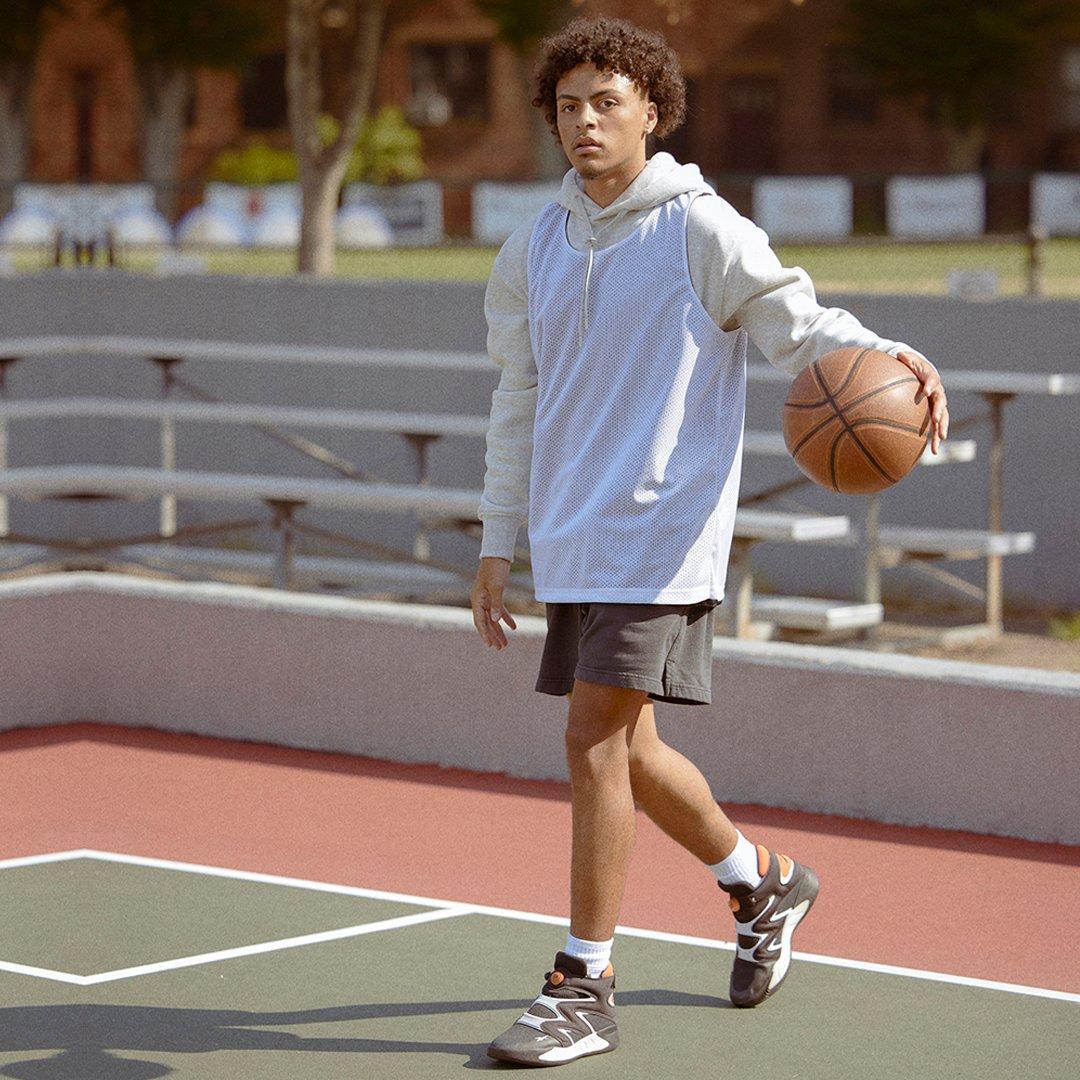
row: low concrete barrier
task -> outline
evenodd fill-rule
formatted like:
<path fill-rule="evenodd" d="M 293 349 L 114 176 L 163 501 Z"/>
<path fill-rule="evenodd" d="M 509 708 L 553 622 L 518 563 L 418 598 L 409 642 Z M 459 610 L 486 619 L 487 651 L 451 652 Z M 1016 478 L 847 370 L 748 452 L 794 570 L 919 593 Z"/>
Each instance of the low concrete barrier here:
<path fill-rule="evenodd" d="M 519 616 L 507 650 L 485 648 L 467 610 L 358 600 L 213 583 L 180 583 L 88 572 L 45 575 L 0 583 L 0 729 L 88 720 L 206 734 L 541 778 L 567 779 L 562 738 L 566 701 L 532 690 L 547 626 L 542 618 Z M 916 825 L 923 824 L 1055 842 L 1080 843 L 1080 675 L 880 654 L 848 649 L 715 639 L 712 706 L 656 705 L 660 734 L 702 768 L 718 801 L 748 802 Z"/>

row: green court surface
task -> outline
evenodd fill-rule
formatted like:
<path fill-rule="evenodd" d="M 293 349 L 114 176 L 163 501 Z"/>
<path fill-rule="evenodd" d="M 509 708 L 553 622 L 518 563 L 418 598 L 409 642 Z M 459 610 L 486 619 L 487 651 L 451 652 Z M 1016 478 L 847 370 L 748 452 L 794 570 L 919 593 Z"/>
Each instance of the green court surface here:
<path fill-rule="evenodd" d="M 485 1046 L 531 1002 L 565 933 L 565 920 L 353 889 L 186 868 L 181 864 L 148 865 L 94 856 L 0 863 L 0 1077 L 49 1080 L 135 1080 L 162 1076 L 273 1080 L 451 1076 L 463 1069 L 519 1070 L 486 1058 Z M 900 1078 L 1064 1080 L 1076 1076 L 1080 1031 L 1077 997 L 903 975 L 807 958 L 797 952 L 783 991 L 754 1010 L 734 1009 L 725 998 L 731 948 L 626 930 L 617 934 L 614 957 L 621 1044 L 616 1051 L 561 1066 L 571 1074 L 628 1078 L 721 1077 L 826 1080 Z M 927 932 L 933 933 L 933 909 L 928 903 Z"/>

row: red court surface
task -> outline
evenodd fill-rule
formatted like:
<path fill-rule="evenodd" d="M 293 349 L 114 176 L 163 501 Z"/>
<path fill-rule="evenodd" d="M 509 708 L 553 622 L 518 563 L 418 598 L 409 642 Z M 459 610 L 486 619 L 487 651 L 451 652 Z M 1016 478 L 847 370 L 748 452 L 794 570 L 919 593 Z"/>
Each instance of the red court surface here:
<path fill-rule="evenodd" d="M 199 863 L 567 917 L 571 811 L 567 782 L 537 781 L 139 728 L 80 723 L 0 732 L 0 837 L 0 859 L 83 848 Z M 938 829 L 892 825 L 726 802 L 715 792 L 731 818 L 749 838 L 812 865 L 823 884 L 818 903 L 797 934 L 796 951 L 1080 993 L 1080 848 Z M 619 925 L 730 941 L 735 924 L 712 875 L 638 811 L 637 838 Z M 562 946 L 563 930 L 552 927 L 552 949 Z"/>

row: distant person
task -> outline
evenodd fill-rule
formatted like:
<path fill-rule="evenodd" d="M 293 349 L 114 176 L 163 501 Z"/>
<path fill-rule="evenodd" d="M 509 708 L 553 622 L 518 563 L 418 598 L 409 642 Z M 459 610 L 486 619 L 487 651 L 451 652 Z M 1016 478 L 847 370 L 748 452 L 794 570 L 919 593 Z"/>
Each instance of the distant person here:
<path fill-rule="evenodd" d="M 501 651 L 508 643 L 500 622 L 517 627 L 502 601 L 520 525 L 527 517 L 536 598 L 545 602 L 548 629 L 535 690 L 569 697 L 566 745 L 572 792 L 570 930 L 534 1003 L 487 1048 L 491 1057 L 520 1064 L 551 1065 L 616 1048 L 612 945 L 635 832 L 634 803 L 714 873 L 736 919 L 737 946 L 728 992 L 735 1006 L 754 1006 L 779 989 L 789 968 L 793 931 L 814 900 L 819 884 L 811 869 L 746 837 L 726 818 L 699 769 L 657 735 L 652 700 L 692 706 L 711 703 L 712 609 L 722 601 L 740 482 L 748 336 L 774 365 L 793 375 L 830 350 L 858 344 L 894 354 L 916 373 L 931 403 L 933 452 L 948 430 L 946 399 L 937 370 L 921 353 L 870 332 L 845 310 L 820 307 L 806 272 L 782 267 L 763 232 L 705 184 L 699 168 L 661 151 L 646 159 L 646 134 L 667 135 L 684 120 L 685 86 L 677 58 L 663 38 L 614 17 L 577 18 L 542 43 L 536 100 L 571 163 L 558 198 L 510 236 L 497 255 L 485 297 L 489 353 L 503 371 L 492 401 L 480 517 L 484 534 L 472 598 L 474 623 L 487 644 Z M 518 842 L 526 851 L 547 841 L 540 833 L 525 833 Z M 521 729 L 511 706 L 505 722 Z"/>

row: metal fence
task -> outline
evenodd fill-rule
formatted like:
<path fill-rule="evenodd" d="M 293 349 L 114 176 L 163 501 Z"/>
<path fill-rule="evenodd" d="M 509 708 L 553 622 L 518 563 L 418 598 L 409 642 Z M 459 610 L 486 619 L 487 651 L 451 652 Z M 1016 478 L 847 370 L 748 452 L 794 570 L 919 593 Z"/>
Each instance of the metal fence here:
<path fill-rule="evenodd" d="M 851 186 L 850 235 L 795 240 L 770 226 L 767 230 L 782 262 L 806 268 L 819 291 L 897 292 L 988 299 L 1001 295 L 1080 297 L 1080 237 L 1050 235 L 1035 219 L 1032 190 L 1034 173 L 998 171 L 983 174 L 985 232 L 977 235 L 889 235 L 885 185 L 896 178 L 880 173 L 824 178 L 763 177 L 749 174 L 727 174 L 710 179 L 720 194 L 747 217 L 755 214 L 754 185 L 762 181 L 839 180 Z M 0 270 L 14 275 L 52 267 L 109 267 L 142 272 L 286 275 L 296 271 L 295 241 L 276 242 L 272 236 L 241 243 L 126 242 L 101 223 L 89 227 L 68 227 L 34 244 L 4 244 L 0 238 Z M 336 273 L 346 278 L 383 277 L 484 280 L 499 244 L 478 220 L 477 190 L 485 185 L 439 181 L 434 228 L 424 243 L 399 241 L 396 230 L 390 246 L 341 244 L 337 252 Z M 213 186 L 193 181 L 173 185 L 168 202 L 175 210 L 168 229 L 207 198 Z M 525 203 L 508 203 L 501 214 L 511 220 L 528 218 Z M 0 208 L 12 204 L 15 188 L 0 189 Z M 137 185 L 151 201 L 164 189 Z M 351 197 L 343 194 L 343 209 Z"/>

